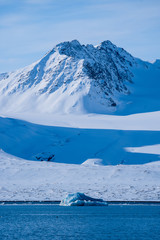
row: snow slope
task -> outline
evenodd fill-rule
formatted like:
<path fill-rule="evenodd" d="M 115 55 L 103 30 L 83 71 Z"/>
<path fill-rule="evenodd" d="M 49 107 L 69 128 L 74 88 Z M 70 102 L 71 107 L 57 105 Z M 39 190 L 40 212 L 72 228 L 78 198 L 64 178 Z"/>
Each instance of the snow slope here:
<path fill-rule="evenodd" d="M 160 153 L 152 151 L 151 154 L 147 154 L 147 148 L 153 145 L 158 145 L 160 142 L 160 131 L 151 130 L 146 129 L 142 131 L 136 129 L 136 125 L 133 124 L 134 130 L 129 130 L 107 129 L 107 120 L 105 126 L 105 120 L 103 121 L 104 127 L 99 129 L 97 127 L 101 122 L 98 115 L 96 120 L 93 116 L 94 123 L 93 127 L 87 128 L 79 128 L 76 124 L 76 127 L 65 127 L 47 126 L 30 123 L 25 121 L 8 118 L 0 118 L 0 147 L 6 152 L 25 159 L 36 160 L 40 160 L 49 158 L 53 161 L 61 163 L 71 163 L 82 164 L 86 159 L 93 158 L 102 158 L 104 164 L 112 164 L 114 165 L 122 163 L 127 164 L 140 164 L 159 160 Z M 130 151 L 129 149 L 140 147 L 145 146 L 143 153 L 136 153 L 136 151 Z M 88 117 L 88 120 L 85 119 L 81 116 L 85 123 L 88 121 L 88 124 L 92 122 L 92 118 Z M 74 122 L 74 118 L 70 118 L 70 124 Z M 125 122 L 120 124 L 125 126 Z M 134 123 L 134 118 L 131 122 Z M 78 120 L 82 123 L 81 119 Z M 63 120 L 65 123 L 65 118 Z M 156 123 L 154 127 L 156 128 Z"/>
<path fill-rule="evenodd" d="M 64 198 L 67 193 L 73 193 L 79 191 L 96 198 L 102 198 L 105 200 L 153 200 L 157 201 L 160 200 L 160 162 L 156 162 L 143 165 L 128 165 L 106 166 L 96 166 L 53 163 L 51 162 L 39 162 L 20 159 L 0 151 L 0 200 L 60 200 Z"/>

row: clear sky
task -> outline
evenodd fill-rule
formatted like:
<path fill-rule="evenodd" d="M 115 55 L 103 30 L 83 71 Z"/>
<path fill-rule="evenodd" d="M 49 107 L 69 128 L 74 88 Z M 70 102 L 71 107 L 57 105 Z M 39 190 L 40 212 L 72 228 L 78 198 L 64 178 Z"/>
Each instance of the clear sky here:
<path fill-rule="evenodd" d="M 110 40 L 115 44 L 125 49 L 135 56 L 153 62 L 156 58 L 160 58 L 160 0 L 0 0 L 0 72 L 11 71 L 32 63 L 42 57 L 46 52 L 52 48 L 58 43 L 64 41 L 76 39 L 83 43 L 90 43 L 96 45 L 105 40 Z"/>

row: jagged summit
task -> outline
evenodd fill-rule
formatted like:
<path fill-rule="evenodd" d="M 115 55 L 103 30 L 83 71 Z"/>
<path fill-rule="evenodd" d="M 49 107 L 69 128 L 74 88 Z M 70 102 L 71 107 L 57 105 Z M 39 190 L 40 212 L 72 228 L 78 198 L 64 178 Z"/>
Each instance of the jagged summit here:
<path fill-rule="evenodd" d="M 113 49 L 111 50 L 115 49 L 118 49 L 116 45 L 114 45 L 111 41 L 107 40 L 106 40 L 102 42 L 98 45 L 97 44 L 97 48 L 106 50 L 107 49 Z"/>
<path fill-rule="evenodd" d="M 67 41 L 57 44 L 55 48 L 59 50 L 65 49 L 69 49 L 72 48 L 78 50 L 79 50 L 83 47 L 82 46 L 78 40 L 73 40 L 71 41 Z"/>
<path fill-rule="evenodd" d="M 76 40 L 68 42 L 65 42 L 58 44 L 41 59 L 31 65 L 17 71 L 0 75 L 0 105 L 1 111 L 30 111 L 47 112 L 51 113 L 58 112 L 68 113 L 72 112 L 87 113 L 103 113 L 114 112 L 119 105 L 119 97 L 130 93 L 128 86 L 129 83 L 133 82 L 134 75 L 133 70 L 140 62 L 123 49 L 116 46 L 108 40 L 96 46 L 90 44 L 82 45 Z"/>

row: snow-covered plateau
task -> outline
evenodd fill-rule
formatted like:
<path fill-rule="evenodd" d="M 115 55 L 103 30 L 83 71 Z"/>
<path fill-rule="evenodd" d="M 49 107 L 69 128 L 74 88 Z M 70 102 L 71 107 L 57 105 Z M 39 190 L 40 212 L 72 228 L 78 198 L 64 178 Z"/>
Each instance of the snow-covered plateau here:
<path fill-rule="evenodd" d="M 67 193 L 82 192 L 94 198 L 102 198 L 106 200 L 160 200 L 160 75 L 160 65 L 158 60 L 153 63 L 145 62 L 132 56 L 123 49 L 116 46 L 109 41 L 102 42 L 99 46 L 81 45 L 77 40 L 61 43 L 56 46 L 41 59 L 27 67 L 13 72 L 0 74 L 0 150 L 0 196 L 0 200 L 62 200 Z"/>

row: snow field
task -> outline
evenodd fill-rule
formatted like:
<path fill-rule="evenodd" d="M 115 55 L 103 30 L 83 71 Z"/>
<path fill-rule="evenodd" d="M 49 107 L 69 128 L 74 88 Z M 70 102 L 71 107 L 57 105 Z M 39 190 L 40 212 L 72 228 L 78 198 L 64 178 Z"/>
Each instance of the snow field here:
<path fill-rule="evenodd" d="M 39 162 L 20 159 L 0 151 L 0 174 L 1 178 L 0 185 L 0 201 L 11 200 L 60 200 L 64 198 L 67 193 L 82 192 L 89 196 L 106 200 L 153 200 L 157 201 L 160 200 L 160 162 L 156 162 L 142 165 L 128 165 L 106 166 L 92 165 L 90 166 L 70 164 L 64 164 L 48 162 Z"/>

